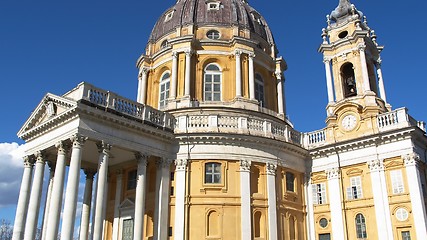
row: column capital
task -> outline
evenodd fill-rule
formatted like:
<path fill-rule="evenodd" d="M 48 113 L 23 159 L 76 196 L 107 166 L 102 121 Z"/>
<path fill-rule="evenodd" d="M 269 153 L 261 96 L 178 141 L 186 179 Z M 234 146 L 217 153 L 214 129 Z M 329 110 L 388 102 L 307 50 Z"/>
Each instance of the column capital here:
<path fill-rule="evenodd" d="M 365 43 L 361 43 L 357 45 L 357 50 L 358 48 L 359 52 L 361 52 L 365 51 L 366 47 L 366 44 Z"/>
<path fill-rule="evenodd" d="M 335 167 L 337 168 L 332 168 L 325 170 L 325 172 L 327 176 L 328 180 L 335 179 L 339 178 L 340 174 L 339 168 Z"/>
<path fill-rule="evenodd" d="M 73 147 L 83 147 L 83 146 L 85 142 L 88 138 L 82 135 L 77 133 L 77 134 L 72 135 L 70 139 L 73 145 Z"/>
<path fill-rule="evenodd" d="M 173 51 L 172 54 L 173 59 L 174 58 L 178 58 L 179 53 L 177 52 L 179 51 Z"/>
<path fill-rule="evenodd" d="M 282 72 L 280 71 L 276 71 L 274 74 L 277 80 L 280 80 L 278 81 L 282 80 Z"/>
<path fill-rule="evenodd" d="M 191 49 L 186 49 L 184 52 L 186 56 L 187 57 L 191 57 L 194 53 L 195 52 Z"/>
<path fill-rule="evenodd" d="M 326 57 L 326 55 L 323 59 L 323 61 L 326 65 L 326 62 L 328 65 L 331 61 L 332 60 L 331 57 Z"/>
<path fill-rule="evenodd" d="M 63 155 L 67 154 L 70 148 L 69 144 L 68 144 L 64 141 L 58 141 L 55 145 L 55 146 L 58 150 L 58 154 L 65 154 Z"/>
<path fill-rule="evenodd" d="M 236 50 L 235 49 L 234 54 L 236 57 L 240 57 L 243 52 L 240 50 Z"/>
<path fill-rule="evenodd" d="M 156 161 L 156 165 L 159 167 L 164 168 L 169 168 L 172 161 L 166 158 L 160 158 L 160 159 Z"/>
<path fill-rule="evenodd" d="M 146 153 L 136 152 L 134 153 L 135 159 L 138 161 L 136 162 L 143 161 L 145 161 L 143 160 L 147 161 L 149 156 L 150 155 Z"/>
<path fill-rule="evenodd" d="M 46 162 L 46 158 L 47 156 L 45 151 L 41 150 L 37 151 L 35 154 L 36 162 L 42 163 L 44 164 Z"/>
<path fill-rule="evenodd" d="M 34 165 L 34 160 L 33 156 L 30 156 L 28 155 L 23 157 L 24 163 L 24 168 L 32 168 Z"/>
<path fill-rule="evenodd" d="M 375 66 L 378 68 L 380 68 L 382 63 L 382 60 L 380 56 L 375 62 Z"/>
<path fill-rule="evenodd" d="M 100 153 L 103 153 L 109 156 L 110 152 L 112 146 L 104 141 L 101 141 L 96 144 L 98 149 L 99 154 Z"/>
<path fill-rule="evenodd" d="M 84 172 L 86 175 L 86 179 L 93 179 L 95 174 L 96 174 L 97 171 L 94 169 L 89 168 L 85 168 L 84 171 Z"/>
<path fill-rule="evenodd" d="M 176 167 L 176 171 L 185 171 L 186 168 L 188 163 L 188 159 L 176 159 L 175 162 Z"/>
<path fill-rule="evenodd" d="M 240 160 L 240 171 L 242 171 L 249 172 L 250 170 L 251 165 L 251 161 L 245 160 Z"/>
<path fill-rule="evenodd" d="M 412 152 L 414 153 L 407 154 L 402 156 L 402 158 L 404 161 L 404 163 L 406 167 L 410 166 L 414 166 L 417 165 L 417 164 L 420 160 L 420 156 L 416 153 Z"/>
<path fill-rule="evenodd" d="M 278 164 L 272 163 L 267 163 L 266 166 L 266 171 L 267 175 L 276 175 L 277 165 Z"/>
<path fill-rule="evenodd" d="M 249 53 L 248 55 L 250 60 L 251 59 L 252 59 L 256 57 L 256 54 L 254 53 Z"/>
<path fill-rule="evenodd" d="M 374 160 L 368 161 L 367 164 L 371 172 L 372 171 L 379 171 L 384 170 L 383 160 L 381 159 L 376 159 Z"/>
<path fill-rule="evenodd" d="M 142 66 L 139 71 L 138 77 L 141 78 L 142 78 L 142 76 L 147 74 L 149 70 L 149 68 L 145 66 Z"/>

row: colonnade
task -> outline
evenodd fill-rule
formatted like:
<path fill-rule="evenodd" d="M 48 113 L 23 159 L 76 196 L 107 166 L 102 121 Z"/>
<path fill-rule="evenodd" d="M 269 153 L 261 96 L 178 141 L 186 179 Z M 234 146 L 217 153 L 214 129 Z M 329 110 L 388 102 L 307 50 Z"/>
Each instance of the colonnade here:
<path fill-rule="evenodd" d="M 13 231 L 13 240 L 31 240 L 35 239 L 37 228 L 41 224 L 41 239 L 53 240 L 57 239 L 59 231 L 61 239 L 69 240 L 73 239 L 75 224 L 76 217 L 78 191 L 83 151 L 87 137 L 76 134 L 69 139 L 56 143 L 56 162 L 53 163 L 47 159 L 47 151 L 39 151 L 34 154 L 24 157 L 24 169 Z M 85 240 L 89 239 L 98 240 L 103 239 L 106 216 L 109 165 L 111 145 L 101 140 L 97 145 L 99 154 L 97 170 L 89 168 L 83 169 L 86 177 L 79 233 L 79 240 Z M 154 218 L 156 228 L 154 233 L 155 239 L 167 239 L 168 229 L 163 226 L 168 226 L 170 168 L 171 160 L 162 158 L 157 161 L 158 168 L 156 183 L 156 212 Z M 133 239 L 142 239 L 144 226 L 146 175 L 148 155 L 143 155 L 138 152 L 134 155 L 137 166 L 137 178 L 135 204 Z M 117 173 L 117 182 L 116 197 L 113 227 L 113 239 L 122 239 L 119 235 L 119 209 L 122 184 L 122 175 Z M 42 195 L 44 170 L 48 161 L 50 168 L 49 178 L 46 195 L 46 201 L 43 210 L 42 224 L 38 222 L 40 205 Z M 66 167 L 69 154 L 68 178 L 65 183 Z M 97 175 L 94 192 L 93 190 L 95 173 Z M 183 200 L 185 191 L 181 191 L 181 197 Z M 64 203 L 64 209 L 61 217 L 62 203 Z M 65 193 L 63 198 L 64 185 L 66 185 Z M 93 206 L 91 206 L 92 197 L 94 199 Z M 90 220 L 92 210 L 92 223 Z"/>
<path fill-rule="evenodd" d="M 236 87 L 235 96 L 237 98 L 242 98 L 242 59 L 241 54 L 247 54 L 248 58 L 248 71 L 247 75 L 249 80 L 249 99 L 254 101 L 256 100 L 255 93 L 255 83 L 254 60 L 256 54 L 240 50 L 235 50 L 233 53 L 235 60 L 235 89 Z M 183 99 L 190 99 L 192 75 L 191 70 L 194 69 L 194 61 L 192 56 L 197 52 L 191 49 L 183 50 L 185 57 L 184 94 Z M 171 79 L 169 95 L 169 99 L 175 100 L 177 98 L 178 74 L 179 69 L 178 64 L 178 56 L 180 52 L 176 51 L 172 51 L 172 64 Z M 274 73 L 276 80 L 278 114 L 286 114 L 284 99 L 284 87 L 283 74 L 281 69 L 276 69 Z M 145 66 L 141 66 L 139 74 L 138 92 L 137 101 L 142 104 L 146 103 L 147 82 L 150 68 Z"/>

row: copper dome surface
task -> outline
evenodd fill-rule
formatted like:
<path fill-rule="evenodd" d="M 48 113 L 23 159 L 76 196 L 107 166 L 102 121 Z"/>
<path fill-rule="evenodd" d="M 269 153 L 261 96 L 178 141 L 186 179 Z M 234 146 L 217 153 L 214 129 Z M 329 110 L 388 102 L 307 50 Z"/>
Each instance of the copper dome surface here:
<path fill-rule="evenodd" d="M 216 26 L 220 27 L 239 26 L 240 28 L 249 30 L 250 32 L 258 35 L 269 43 L 274 44 L 273 36 L 264 18 L 244 0 L 178 0 L 175 5 L 166 10 L 159 18 L 156 23 L 149 38 L 149 42 L 155 42 L 164 36 L 174 31 L 178 27 L 192 25 L 199 27 L 208 26 Z M 219 10 L 208 10 L 208 3 L 219 3 Z"/>

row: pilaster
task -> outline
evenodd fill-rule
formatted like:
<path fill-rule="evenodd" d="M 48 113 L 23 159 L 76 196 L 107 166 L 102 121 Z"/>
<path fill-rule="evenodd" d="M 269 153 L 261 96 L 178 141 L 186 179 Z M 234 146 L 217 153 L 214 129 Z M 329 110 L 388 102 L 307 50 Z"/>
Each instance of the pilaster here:
<path fill-rule="evenodd" d="M 243 240 L 252 239 L 252 225 L 251 220 L 252 218 L 250 186 L 250 174 L 251 162 L 247 160 L 240 160 L 240 183 L 241 205 L 241 239 Z"/>
<path fill-rule="evenodd" d="M 184 222 L 185 216 L 185 200 L 186 178 L 186 171 L 188 160 L 186 159 L 176 159 L 175 162 L 176 169 L 175 167 L 175 209 L 174 232 L 174 240 L 183 240 L 184 238 L 185 220 Z"/>
<path fill-rule="evenodd" d="M 278 239 L 277 224 L 277 209 L 276 188 L 276 175 L 277 165 L 273 163 L 266 163 L 267 185 L 268 207 L 268 233 L 269 239 Z"/>
<path fill-rule="evenodd" d="M 342 201 L 341 197 L 340 170 L 339 168 L 330 168 L 325 171 L 328 179 L 328 193 L 330 202 L 329 203 L 331 215 L 332 229 L 332 233 L 333 239 L 345 239 L 343 216 Z"/>

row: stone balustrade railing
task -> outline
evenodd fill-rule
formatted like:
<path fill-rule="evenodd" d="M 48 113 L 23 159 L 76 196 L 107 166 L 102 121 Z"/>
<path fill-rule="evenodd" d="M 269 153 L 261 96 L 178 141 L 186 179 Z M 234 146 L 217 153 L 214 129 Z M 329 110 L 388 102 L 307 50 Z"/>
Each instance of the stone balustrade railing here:
<path fill-rule="evenodd" d="M 303 142 L 304 146 L 311 148 L 318 146 L 319 146 L 326 143 L 326 133 L 325 129 L 321 129 L 321 130 L 314 131 L 312 132 L 304 133 Z"/>
<path fill-rule="evenodd" d="M 157 110 L 149 106 L 141 104 L 137 102 L 120 96 L 112 92 L 103 90 L 87 83 L 81 83 L 74 89 L 64 95 L 64 97 L 72 98 L 77 101 L 83 100 L 92 105 L 103 108 L 107 111 L 114 112 L 118 114 L 140 120 L 147 124 L 173 131 L 175 124 L 175 118 L 171 114 Z"/>
<path fill-rule="evenodd" d="M 377 116 L 377 125 L 380 132 L 388 131 L 389 130 L 412 126 L 416 126 L 425 132 L 426 131 L 425 124 L 424 122 L 415 120 L 414 118 L 409 115 L 407 109 L 405 108 L 400 108 L 393 111 L 381 114 Z"/>
<path fill-rule="evenodd" d="M 233 114 L 201 113 L 194 111 L 191 114 L 178 116 L 175 131 L 175 133 L 198 133 L 217 132 L 243 134 L 248 135 L 259 136 L 276 139 L 299 145 L 301 145 L 301 134 L 288 125 L 279 120 L 270 119 L 266 119 L 248 114 L 243 113 L 239 114 L 237 110 Z"/>

